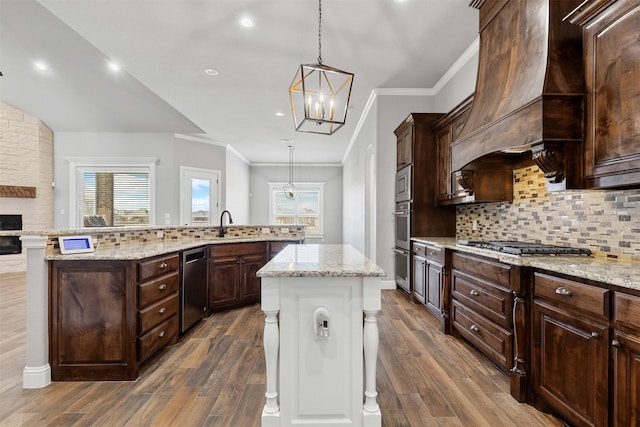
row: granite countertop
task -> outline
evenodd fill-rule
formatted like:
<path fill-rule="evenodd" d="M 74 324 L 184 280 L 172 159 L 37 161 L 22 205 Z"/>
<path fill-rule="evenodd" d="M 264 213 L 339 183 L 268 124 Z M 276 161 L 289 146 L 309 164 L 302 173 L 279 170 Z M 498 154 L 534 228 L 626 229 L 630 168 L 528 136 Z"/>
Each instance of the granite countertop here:
<path fill-rule="evenodd" d="M 483 256 L 494 259 L 507 264 L 529 267 L 591 280 L 635 290 L 640 290 L 640 262 L 619 260 L 601 257 L 587 256 L 555 255 L 540 255 L 522 256 L 507 254 L 489 250 L 470 247 L 457 244 L 457 239 L 452 237 L 413 237 L 411 240 L 459 251 Z"/>
<path fill-rule="evenodd" d="M 257 277 L 383 277 L 387 274 L 379 267 L 350 245 L 330 244 L 305 244 L 301 245 L 292 245 L 287 247 L 257 272 Z"/>
<path fill-rule="evenodd" d="M 217 237 L 209 238 L 166 240 L 159 243 L 153 242 L 135 243 L 131 243 L 115 248 L 102 249 L 98 246 L 94 253 L 87 253 L 69 254 L 63 255 L 58 253 L 45 256 L 45 260 L 136 260 L 155 256 L 162 255 L 207 245 L 214 244 L 239 243 L 273 241 L 292 241 L 297 239 L 290 237 L 255 236 L 243 237 L 228 236 L 223 238 Z"/>

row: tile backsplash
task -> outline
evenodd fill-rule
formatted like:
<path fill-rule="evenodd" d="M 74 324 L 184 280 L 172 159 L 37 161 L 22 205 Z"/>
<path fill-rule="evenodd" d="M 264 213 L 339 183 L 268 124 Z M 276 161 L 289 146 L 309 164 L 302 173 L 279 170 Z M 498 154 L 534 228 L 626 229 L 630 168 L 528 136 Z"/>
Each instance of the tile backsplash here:
<path fill-rule="evenodd" d="M 640 261 L 640 190 L 574 190 L 547 192 L 545 179 L 538 166 L 531 166 L 514 171 L 514 201 L 457 206 L 457 238 L 474 239 L 513 240 L 576 247 L 588 248 L 597 256 L 603 256 Z M 473 230 L 473 220 L 477 221 L 477 229 Z"/>

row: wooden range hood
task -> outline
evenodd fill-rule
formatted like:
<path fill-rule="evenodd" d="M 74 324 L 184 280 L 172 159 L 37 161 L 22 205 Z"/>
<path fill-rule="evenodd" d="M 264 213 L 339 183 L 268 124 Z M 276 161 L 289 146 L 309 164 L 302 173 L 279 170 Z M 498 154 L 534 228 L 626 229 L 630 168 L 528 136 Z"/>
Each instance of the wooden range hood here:
<path fill-rule="evenodd" d="M 473 161 L 489 153 L 531 150 L 533 159 L 551 183 L 564 183 L 563 188 L 578 188 L 582 186 L 582 106 L 584 93 L 582 51 L 582 33 L 579 27 L 562 20 L 579 5 L 581 1 L 569 0 L 474 0 L 470 5 L 480 10 L 480 35 L 479 62 L 475 95 L 469 116 L 458 138 L 451 145 L 451 171 L 460 171 Z"/>

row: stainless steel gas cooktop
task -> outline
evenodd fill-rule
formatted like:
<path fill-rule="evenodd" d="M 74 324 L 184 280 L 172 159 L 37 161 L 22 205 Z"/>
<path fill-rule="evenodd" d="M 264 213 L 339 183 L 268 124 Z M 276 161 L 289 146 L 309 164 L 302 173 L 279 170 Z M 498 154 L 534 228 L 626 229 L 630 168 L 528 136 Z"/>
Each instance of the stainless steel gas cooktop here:
<path fill-rule="evenodd" d="M 517 255 L 538 255 L 542 254 L 547 255 L 591 255 L 590 249 L 568 247 L 549 245 L 536 243 L 532 243 L 512 241 L 493 241 L 471 240 L 458 240 L 459 245 L 479 248 Z"/>

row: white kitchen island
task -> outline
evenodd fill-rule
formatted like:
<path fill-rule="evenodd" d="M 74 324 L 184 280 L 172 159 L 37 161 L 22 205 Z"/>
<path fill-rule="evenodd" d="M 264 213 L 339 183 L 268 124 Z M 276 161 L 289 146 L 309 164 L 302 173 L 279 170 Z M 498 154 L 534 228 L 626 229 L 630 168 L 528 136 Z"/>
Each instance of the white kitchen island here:
<path fill-rule="evenodd" d="M 378 332 L 376 316 L 381 307 L 381 277 L 385 276 L 385 272 L 350 245 L 290 245 L 256 273 L 262 279 L 262 309 L 265 314 L 264 346 L 267 378 L 266 402 L 262 415 L 262 427 L 301 425 L 312 426 L 361 426 L 372 427 L 381 425 L 381 414 L 376 399 L 376 365 L 378 346 Z"/>

